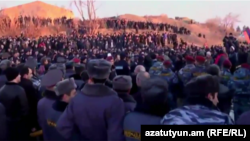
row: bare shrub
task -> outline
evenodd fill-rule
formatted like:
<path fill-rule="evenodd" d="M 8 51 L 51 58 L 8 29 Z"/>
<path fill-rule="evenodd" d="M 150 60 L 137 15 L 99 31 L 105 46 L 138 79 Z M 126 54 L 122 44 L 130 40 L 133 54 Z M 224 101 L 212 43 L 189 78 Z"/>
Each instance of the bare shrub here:
<path fill-rule="evenodd" d="M 239 18 L 240 16 L 236 14 L 228 13 L 230 14 L 227 14 L 224 18 L 220 17 L 216 17 L 211 19 L 209 19 L 206 21 L 206 25 L 210 28 L 215 28 L 220 29 L 224 28 L 223 29 L 226 33 L 228 30 L 232 30 L 230 31 L 234 30 L 235 25 L 240 22 Z"/>

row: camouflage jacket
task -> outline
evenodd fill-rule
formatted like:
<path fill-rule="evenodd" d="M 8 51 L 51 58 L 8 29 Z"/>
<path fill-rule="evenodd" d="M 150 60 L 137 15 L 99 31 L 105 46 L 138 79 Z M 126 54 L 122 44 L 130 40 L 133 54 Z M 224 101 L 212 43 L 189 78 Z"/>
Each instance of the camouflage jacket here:
<path fill-rule="evenodd" d="M 206 74 L 206 67 L 205 66 L 197 65 L 196 64 L 195 69 L 194 67 L 191 71 L 191 79 L 196 77 L 202 75 Z"/>
<path fill-rule="evenodd" d="M 220 81 L 221 83 L 225 85 L 227 85 L 228 81 L 231 79 L 232 75 L 230 71 L 231 70 L 225 69 L 224 68 L 221 70 Z"/>
<path fill-rule="evenodd" d="M 192 75 L 191 74 L 191 70 L 195 68 L 195 65 L 191 64 L 187 64 L 187 65 L 183 67 L 183 68 L 179 70 L 178 74 L 179 78 L 182 82 L 184 85 L 191 79 Z"/>
<path fill-rule="evenodd" d="M 228 88 L 235 91 L 235 94 L 250 94 L 250 74 L 249 70 L 248 70 L 244 68 L 240 68 L 236 70 L 231 78 L 228 82 L 227 84 Z"/>
<path fill-rule="evenodd" d="M 212 125 L 233 125 L 233 121 L 232 120 L 228 115 L 221 112 L 217 110 L 208 108 L 208 107 L 201 105 L 187 105 L 189 106 L 184 106 L 171 111 L 167 114 L 164 117 L 161 122 L 161 124 L 166 125 Z"/>
<path fill-rule="evenodd" d="M 163 68 L 163 70 L 161 72 L 160 76 L 169 83 L 172 83 L 177 84 L 178 82 L 178 78 L 174 72 L 169 68 Z"/>
<path fill-rule="evenodd" d="M 158 61 L 156 62 L 151 66 L 153 67 L 150 67 L 149 72 L 150 75 L 153 76 L 159 76 L 161 74 L 163 67 L 163 63 Z"/>

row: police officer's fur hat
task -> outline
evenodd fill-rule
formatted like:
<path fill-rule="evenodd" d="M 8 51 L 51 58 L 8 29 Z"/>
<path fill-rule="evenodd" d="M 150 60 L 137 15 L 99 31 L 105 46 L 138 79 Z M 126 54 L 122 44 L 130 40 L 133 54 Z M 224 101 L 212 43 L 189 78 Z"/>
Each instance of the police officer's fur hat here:
<path fill-rule="evenodd" d="M 28 57 L 25 64 L 26 66 L 32 69 L 36 68 L 37 64 L 37 60 L 31 56 L 32 57 Z"/>
<path fill-rule="evenodd" d="M 125 90 L 123 91 L 127 90 L 130 90 L 132 87 L 132 80 L 131 76 L 121 75 L 116 76 L 113 80 L 113 89 L 116 90 Z"/>
<path fill-rule="evenodd" d="M 48 70 L 53 70 L 57 69 L 57 65 L 56 64 L 52 64 L 52 66 L 51 64 Z"/>
<path fill-rule="evenodd" d="M 75 83 L 74 78 L 68 78 L 70 79 L 66 79 L 57 83 L 55 87 L 55 92 L 57 96 L 64 95 L 62 94 L 67 94 L 69 95 L 71 91 L 77 87 Z"/>
<path fill-rule="evenodd" d="M 87 64 L 87 72 L 90 78 L 101 79 L 105 79 L 109 77 L 111 70 L 111 63 L 105 60 L 99 59 L 94 59 L 90 60 Z"/>
<path fill-rule="evenodd" d="M 58 69 L 53 69 L 55 70 L 49 70 L 43 77 L 41 81 L 41 86 L 47 87 L 51 87 L 55 86 L 58 82 L 62 80 L 63 76 L 63 72 L 62 71 Z"/>
<path fill-rule="evenodd" d="M 52 64 L 49 68 L 49 70 L 53 70 L 57 69 L 61 71 L 63 74 L 64 76 L 66 73 L 66 68 L 65 64 L 59 64 L 61 63 L 57 64 Z"/>
<path fill-rule="evenodd" d="M 68 60 L 64 57 L 63 57 L 60 56 L 56 58 L 56 63 L 66 63 L 67 61 Z"/>
<path fill-rule="evenodd" d="M 3 60 L 0 62 L 0 67 L 3 71 L 4 70 L 11 66 L 11 61 L 7 59 Z"/>

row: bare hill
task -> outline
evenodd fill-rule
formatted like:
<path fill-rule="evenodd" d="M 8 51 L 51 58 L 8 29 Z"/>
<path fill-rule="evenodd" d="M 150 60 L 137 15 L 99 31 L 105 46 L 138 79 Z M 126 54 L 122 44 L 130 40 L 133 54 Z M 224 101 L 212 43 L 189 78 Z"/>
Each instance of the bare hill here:
<path fill-rule="evenodd" d="M 131 14 L 123 14 L 125 15 L 121 15 L 117 18 L 124 19 L 125 19 L 133 21 L 150 21 L 154 23 L 166 23 L 180 27 L 185 27 L 189 30 L 191 31 L 191 35 L 178 35 L 180 40 L 180 38 L 189 43 L 193 43 L 198 45 L 202 45 L 206 44 L 209 45 L 222 44 L 222 40 L 226 32 L 225 30 L 219 27 L 209 27 L 208 25 L 204 24 L 197 23 L 195 24 L 188 24 L 187 21 L 193 20 L 186 17 L 184 17 L 179 20 L 171 19 L 173 18 L 168 18 L 167 15 L 163 14 L 158 16 L 157 15 L 153 16 L 148 16 L 150 15 L 144 16 L 139 16 Z M 205 34 L 206 38 L 199 38 L 198 35 L 200 33 Z"/>
<path fill-rule="evenodd" d="M 62 8 L 52 5 L 40 1 L 36 1 L 34 2 L 29 3 L 21 5 L 20 5 L 13 7 L 7 8 L 3 10 L 4 14 L 9 16 L 11 18 L 17 17 L 20 15 L 30 16 L 41 17 L 59 18 L 60 17 L 65 16 L 68 18 L 72 18 L 74 17 L 74 13 L 70 10 Z"/>
<path fill-rule="evenodd" d="M 173 19 L 168 17 L 166 14 L 157 15 L 151 16 L 153 15 L 141 16 L 140 16 L 132 14 L 123 14 L 125 15 L 121 15 L 117 18 L 124 19 L 125 19 L 133 21 L 140 21 L 144 22 L 149 21 L 155 23 L 166 23 L 180 27 L 185 27 L 191 31 L 191 35 L 178 35 L 179 39 L 183 39 L 185 41 L 189 43 L 193 43 L 199 45 L 208 44 L 206 45 L 222 44 L 222 40 L 224 36 L 227 31 L 217 26 L 212 27 L 206 24 L 198 24 L 200 23 L 193 24 L 189 24 L 186 22 L 192 20 L 187 17 L 183 17 L 178 20 Z M 57 6 L 52 5 L 39 1 L 29 3 L 13 7 L 7 8 L 3 10 L 3 14 L 7 15 L 12 19 L 21 15 L 28 16 L 43 17 L 58 18 L 64 16 L 68 18 L 74 18 L 74 13 L 70 10 L 65 9 Z M 205 34 L 206 38 L 199 38 L 198 33 Z M 103 31 L 110 32 L 110 31 L 103 29 L 101 30 Z M 48 34 L 50 30 L 51 29 L 48 29 Z"/>

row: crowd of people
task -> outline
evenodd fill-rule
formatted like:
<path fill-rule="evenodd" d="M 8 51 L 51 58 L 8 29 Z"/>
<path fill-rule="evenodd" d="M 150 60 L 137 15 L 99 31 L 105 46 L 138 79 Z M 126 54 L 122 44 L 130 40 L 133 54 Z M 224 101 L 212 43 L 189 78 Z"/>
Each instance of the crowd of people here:
<path fill-rule="evenodd" d="M 46 27 L 52 25 L 64 25 L 70 27 L 74 26 L 73 25 L 73 19 L 69 18 L 68 18 L 64 16 L 60 18 L 57 18 L 53 19 L 48 17 L 48 18 L 43 17 L 25 16 L 21 15 L 12 19 L 7 15 L 2 15 L 0 18 L 1 18 L 2 24 L 1 26 L 3 26 L 7 28 L 11 28 L 12 25 L 14 25 L 14 27 L 19 28 L 29 27 L 30 25 L 34 25 L 36 27 Z"/>
<path fill-rule="evenodd" d="M 123 30 L 130 29 L 135 29 L 138 33 L 138 30 L 144 30 L 165 31 L 170 31 L 176 34 L 184 34 L 189 35 L 192 33 L 187 28 L 183 27 L 179 27 L 165 23 L 154 23 L 149 21 L 145 22 L 131 21 L 123 19 L 120 19 L 116 17 L 112 17 L 110 18 L 98 19 L 99 27 L 101 28 L 105 28 L 118 30 L 123 29 Z M 75 28 L 75 26 L 74 19 L 65 17 L 65 16 L 58 18 L 53 19 L 48 17 L 36 17 L 21 15 L 12 19 L 9 16 L 5 15 L 0 17 L 2 21 L 3 26 L 7 28 L 11 28 L 11 25 L 22 28 L 25 27 L 30 27 L 28 26 L 33 25 L 36 27 L 46 27 L 52 25 L 63 25 L 71 28 Z M 82 22 L 77 24 L 82 24 L 81 27 L 84 27 L 89 21 L 88 20 L 84 21 L 80 21 Z"/>
<path fill-rule="evenodd" d="M 0 42 L 0 114 L 0 140 L 33 140 L 37 137 L 42 137 L 43 140 L 121 140 L 140 140 L 140 126 L 148 124 L 177 125 L 217 125 L 250 124 L 249 115 L 250 71 L 248 47 L 239 44 L 232 34 L 227 35 L 223 40 L 224 46 L 199 47 L 177 42 L 175 31 L 172 36 L 168 34 L 146 33 L 136 34 L 128 33 L 120 34 L 116 33 L 112 34 L 57 36 L 43 36 L 37 39 L 28 38 L 23 35 L 16 37 L 1 37 Z M 148 26 L 144 27 L 143 23 L 139 23 L 136 27 L 143 28 L 155 28 Z M 171 49 L 168 44 L 174 44 Z M 110 23 L 109 28 L 115 27 Z M 117 26 L 115 28 L 123 28 Z"/>

